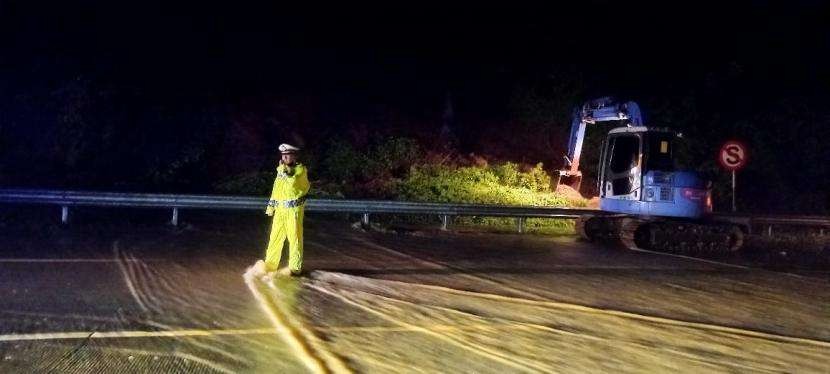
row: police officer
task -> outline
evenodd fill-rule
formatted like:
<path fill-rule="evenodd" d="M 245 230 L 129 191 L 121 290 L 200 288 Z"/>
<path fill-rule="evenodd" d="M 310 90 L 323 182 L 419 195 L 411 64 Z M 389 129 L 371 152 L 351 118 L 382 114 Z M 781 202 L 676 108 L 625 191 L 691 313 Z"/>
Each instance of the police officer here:
<path fill-rule="evenodd" d="M 299 275 L 302 270 L 303 248 L 303 227 L 304 205 L 307 194 L 310 188 L 306 167 L 297 162 L 297 152 L 301 149 L 288 144 L 281 144 L 279 148 L 281 159 L 277 168 L 277 173 L 268 205 L 265 212 L 269 216 L 273 216 L 271 231 L 265 257 L 265 271 L 270 273 L 277 270 L 280 260 L 284 243 L 287 238 L 289 245 L 289 254 L 288 269 L 292 275 Z"/>

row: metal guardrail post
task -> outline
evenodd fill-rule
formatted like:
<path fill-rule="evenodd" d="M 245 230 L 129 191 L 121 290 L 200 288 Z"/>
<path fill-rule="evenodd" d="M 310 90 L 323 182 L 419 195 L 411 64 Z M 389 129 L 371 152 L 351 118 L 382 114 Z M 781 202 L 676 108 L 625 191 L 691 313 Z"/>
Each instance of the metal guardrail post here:
<path fill-rule="evenodd" d="M 64 205 L 61 209 L 61 222 L 62 224 L 66 224 L 68 223 L 69 215 L 69 210 L 68 206 Z"/>
<path fill-rule="evenodd" d="M 517 219 L 516 217 L 518 233 L 524 233 L 524 229 L 526 217 L 519 217 Z"/>
<path fill-rule="evenodd" d="M 441 230 L 446 231 L 448 230 L 449 223 L 450 217 L 449 215 L 443 215 L 441 216 L 442 222 Z"/>
<path fill-rule="evenodd" d="M 768 228 L 767 233 L 769 237 L 772 237 L 772 225 L 768 225 Z"/>
<path fill-rule="evenodd" d="M 174 226 L 177 226 L 178 224 L 178 214 L 179 212 L 177 207 L 174 207 L 173 209 L 172 216 L 170 224 Z"/>

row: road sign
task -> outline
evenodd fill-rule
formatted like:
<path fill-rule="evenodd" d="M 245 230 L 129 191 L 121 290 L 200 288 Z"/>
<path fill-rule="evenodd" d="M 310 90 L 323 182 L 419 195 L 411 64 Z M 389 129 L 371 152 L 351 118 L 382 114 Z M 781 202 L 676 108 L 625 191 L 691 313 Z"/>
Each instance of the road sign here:
<path fill-rule="evenodd" d="M 736 212 L 736 171 L 745 166 L 747 162 L 748 153 L 746 145 L 739 141 L 731 140 L 723 144 L 718 155 L 718 161 L 723 168 L 732 173 L 732 211 Z"/>
<path fill-rule="evenodd" d="M 720 150 L 718 157 L 718 160 L 721 166 L 728 171 L 735 171 L 744 167 L 747 163 L 748 151 L 746 145 L 741 142 L 732 140 L 724 143 Z"/>

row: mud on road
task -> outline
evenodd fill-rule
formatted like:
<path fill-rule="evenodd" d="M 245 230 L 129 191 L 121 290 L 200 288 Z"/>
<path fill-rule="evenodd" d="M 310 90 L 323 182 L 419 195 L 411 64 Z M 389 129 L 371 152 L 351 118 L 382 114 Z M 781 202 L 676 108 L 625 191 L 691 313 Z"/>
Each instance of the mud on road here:
<path fill-rule="evenodd" d="M 306 227 L 306 276 L 268 281 L 243 274 L 263 254 L 268 224 L 262 217 L 209 215 L 201 218 L 193 215 L 180 229 L 139 222 L 103 225 L 79 221 L 67 228 L 4 228 L 0 233 L 0 371 L 5 372 L 391 372 L 654 372 L 677 371 L 712 372 L 830 372 L 830 283 L 827 278 L 774 272 L 738 262 L 706 260 L 607 248 L 566 237 L 469 232 L 459 233 L 422 232 L 405 234 L 361 232 L 339 219 L 311 218 Z"/>

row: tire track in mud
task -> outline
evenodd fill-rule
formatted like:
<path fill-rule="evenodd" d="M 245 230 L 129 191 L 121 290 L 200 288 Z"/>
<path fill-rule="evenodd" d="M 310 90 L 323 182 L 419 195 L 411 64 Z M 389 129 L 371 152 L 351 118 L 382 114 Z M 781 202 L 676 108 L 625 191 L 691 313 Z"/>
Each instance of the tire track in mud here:
<path fill-rule="evenodd" d="M 143 311 L 146 315 L 136 322 L 151 327 L 169 331 L 176 330 L 177 327 L 154 320 L 152 316 L 163 316 L 175 310 L 189 312 L 204 310 L 216 311 L 217 306 L 222 306 L 221 314 L 234 316 L 236 310 L 231 306 L 225 307 L 224 300 L 212 300 L 218 296 L 205 292 L 197 287 L 186 287 L 180 282 L 172 282 L 168 279 L 168 275 L 163 272 L 152 268 L 145 262 L 128 253 L 120 250 L 117 241 L 114 245 L 114 250 L 118 264 L 130 292 Z M 209 351 L 237 363 L 248 364 L 249 360 L 239 355 L 229 353 L 230 343 L 226 343 L 220 340 L 213 340 L 206 342 L 187 336 L 177 336 L 173 335 L 172 338 L 186 344 Z M 187 324 L 203 327 L 213 327 L 207 322 L 202 322 L 197 318 L 190 318 Z M 211 360 L 199 358 L 208 363 Z M 186 270 L 185 267 L 178 270 Z"/>
<path fill-rule="evenodd" d="M 139 294 L 144 296 L 146 305 L 155 313 L 160 315 L 164 313 L 161 302 L 157 295 L 156 288 L 151 287 L 149 283 L 153 276 L 146 269 L 146 265 L 144 262 L 137 259 L 128 252 L 122 252 L 122 255 L 125 259 L 125 263 L 133 277 L 132 282 L 139 291 Z"/>
<path fill-rule="evenodd" d="M 242 276 L 250 291 L 270 320 L 279 335 L 298 356 L 305 366 L 314 373 L 348 373 L 352 372 L 340 359 L 325 348 L 322 343 L 311 331 L 307 329 L 302 321 L 298 321 L 291 311 L 279 306 L 259 289 L 258 284 L 262 283 L 254 273 L 254 268 L 250 267 Z M 273 289 L 273 285 L 267 285 Z"/>
<path fill-rule="evenodd" d="M 336 293 L 314 284 L 309 284 L 308 287 L 336 298 L 345 303 L 366 311 L 405 329 L 422 333 L 486 358 L 525 372 L 538 372 L 542 373 L 551 372 L 553 368 L 524 360 L 517 360 L 496 350 L 480 345 L 446 333 L 441 333 L 436 329 L 411 324 L 396 318 L 375 308 L 360 303 L 355 300 Z M 359 240 L 362 244 L 370 246 L 392 255 L 414 261 L 433 269 L 446 269 L 450 267 L 399 252 L 364 240 Z M 460 272 L 461 276 L 476 281 L 494 284 L 515 293 L 532 297 L 539 297 L 536 295 L 508 287 L 495 281 Z M 312 241 L 309 243 L 340 255 L 360 260 L 365 262 L 365 259 L 352 255 L 317 242 Z M 406 303 L 406 301 L 399 299 L 393 299 L 399 302 Z M 372 296 L 384 298 L 384 296 L 373 294 Z M 370 266 L 376 269 L 383 269 L 378 266 Z M 464 312 L 453 310 L 459 313 Z"/>
<path fill-rule="evenodd" d="M 830 345 L 830 342 L 820 339 L 801 337 L 749 329 L 702 322 L 687 321 L 672 318 L 652 316 L 640 313 L 603 308 L 599 308 L 572 303 L 552 301 L 564 305 L 569 305 L 597 310 L 606 311 L 609 313 L 620 313 L 627 316 L 636 316 L 657 321 L 663 321 L 668 324 L 674 322 L 694 325 L 704 329 L 707 326 L 729 329 L 737 333 L 743 331 L 749 334 L 760 334 L 768 337 L 773 340 L 777 337 L 789 339 L 798 339 L 824 346 Z M 403 256 L 430 263 L 460 272 L 466 272 L 466 269 L 454 267 L 443 263 L 425 259 L 406 253 L 401 252 L 383 245 L 369 242 L 365 244 L 368 244 L 391 253 L 398 253 Z M 536 296 L 530 300 L 541 300 L 546 301 L 552 298 L 543 296 L 539 294 L 552 296 L 548 291 L 537 289 L 541 293 L 527 293 Z M 482 279 L 492 284 L 498 284 L 502 283 L 487 277 L 469 274 L 470 277 Z M 511 291 L 516 288 L 504 284 L 503 289 Z M 360 240 L 366 242 L 366 238 Z"/>
<path fill-rule="evenodd" d="M 192 297 L 192 289 L 186 290 L 182 288 L 176 288 L 167 280 L 167 276 L 162 272 L 147 268 L 145 268 L 145 274 L 148 274 L 148 278 L 152 280 L 156 285 L 149 285 L 150 288 L 161 291 L 161 294 L 164 301 L 164 305 L 167 310 L 174 308 L 177 306 L 187 306 L 189 309 L 199 304 L 193 302 L 198 299 Z"/>
<path fill-rule="evenodd" d="M 363 244 L 388 253 L 413 260 L 434 269 L 452 270 L 458 273 L 462 277 L 482 283 L 494 285 L 504 290 L 516 295 L 520 295 L 531 299 L 546 300 L 547 298 L 543 295 L 547 292 L 532 292 L 527 290 L 541 291 L 537 288 L 533 288 L 525 285 L 520 289 L 509 285 L 504 282 L 490 278 L 468 273 L 468 269 L 459 268 L 440 262 L 429 260 L 393 249 L 383 245 L 371 242 L 364 237 L 358 240 Z"/>
<path fill-rule="evenodd" d="M 550 372 L 552 368 L 540 365 L 534 362 L 522 361 L 513 358 L 496 350 L 469 341 L 465 341 L 461 338 L 445 333 L 441 333 L 429 328 L 408 323 L 378 309 L 363 304 L 353 299 L 327 289 L 318 285 L 311 284 L 310 287 L 324 294 L 329 295 L 338 299 L 345 303 L 375 315 L 387 321 L 399 326 L 428 335 L 480 356 L 497 362 L 510 367 L 526 372 L 532 372 L 545 373 Z M 374 295 L 378 297 L 382 296 Z"/>
<path fill-rule="evenodd" d="M 314 289 L 337 298 L 346 303 L 376 315 L 407 330 L 420 332 L 437 339 L 447 341 L 456 346 L 513 368 L 529 372 L 551 372 L 554 368 L 546 367 L 540 367 L 532 363 L 528 365 L 516 361 L 489 348 L 471 344 L 438 332 L 431 328 L 406 323 L 369 306 L 361 304 L 356 301 L 334 293 L 315 285 L 308 285 Z M 413 260 L 432 269 L 445 269 L 449 267 L 399 252 L 374 243 L 360 241 L 364 244 L 381 250 L 396 257 L 401 257 L 409 260 Z M 533 297 L 539 297 L 533 294 L 507 287 L 499 282 L 492 281 L 466 273 L 460 272 L 461 276 L 479 282 L 483 281 L 505 288 L 509 291 Z M 352 255 L 317 242 L 306 240 L 310 244 L 323 248 L 339 255 L 363 261 L 365 264 L 365 259 Z M 375 269 L 384 269 L 379 266 L 369 266 Z M 406 302 L 400 299 L 393 299 L 399 302 Z M 376 294 L 372 294 L 377 297 L 384 297 Z M 463 313 L 463 312 L 455 310 L 456 312 Z"/>
<path fill-rule="evenodd" d="M 626 250 L 630 251 L 677 258 L 705 263 L 746 270 L 760 271 L 778 275 L 783 275 L 809 283 L 818 283 L 823 284 L 828 280 L 818 277 L 810 276 L 787 271 L 776 271 L 753 265 L 744 265 L 713 260 L 705 258 L 666 252 L 655 251 L 637 248 L 630 248 Z M 824 274 L 829 273 L 825 271 Z"/>
<path fill-rule="evenodd" d="M 456 289 L 440 286 L 417 283 L 410 283 L 391 280 L 383 280 L 371 278 L 364 278 L 377 282 L 385 282 L 391 284 L 397 284 L 403 287 L 417 287 L 439 292 L 503 302 L 530 305 L 584 313 L 618 317 L 665 325 L 730 334 L 771 341 L 810 345 L 822 348 L 830 348 L 830 341 L 778 334 L 713 324 L 688 321 L 646 315 L 611 309 L 598 308 L 577 304 L 555 301 L 526 299 L 509 296 Z M 320 272 L 324 274 L 338 274 L 331 272 Z M 343 275 L 347 277 L 360 278 L 352 275 Z"/>
<path fill-rule="evenodd" d="M 440 340 L 449 342 L 458 347 L 516 369 L 529 372 L 549 372 L 554 369 L 548 367 L 542 367 L 531 362 L 517 361 L 495 350 L 468 342 L 464 342 L 463 339 L 440 333 L 430 328 L 406 323 L 371 307 L 361 304 L 356 301 L 328 291 L 318 286 L 310 285 L 313 289 L 337 298 L 346 303 L 376 315 L 385 320 L 409 330 L 420 332 Z M 449 267 L 399 252 L 374 243 L 361 240 L 362 244 L 370 246 L 392 255 L 416 262 L 423 266 L 434 269 L 448 269 Z M 491 283 L 501 288 L 506 288 L 511 292 L 536 298 L 540 296 L 506 286 L 501 283 L 469 274 L 459 272 L 461 276 L 477 282 Z M 360 260 L 365 263 L 365 259 L 352 255 L 317 242 L 312 241 L 308 243 L 340 255 Z M 383 269 L 378 266 L 370 266 L 376 269 Z M 404 300 L 395 299 L 400 302 Z M 384 296 L 374 295 L 378 297 Z"/>
<path fill-rule="evenodd" d="M 461 277 L 480 283 L 485 283 L 494 285 L 511 293 L 534 299 L 544 300 L 545 299 L 542 295 L 506 285 L 499 281 L 470 274 L 464 269 L 457 268 L 404 253 L 376 243 L 370 242 L 361 238 L 358 242 L 363 245 L 377 249 L 397 257 L 414 261 L 427 268 L 439 270 L 453 270 Z M 366 262 L 366 259 L 351 255 L 342 251 L 314 243 L 330 251 Z M 381 270 L 384 268 L 379 266 L 371 266 L 376 269 Z M 374 258 L 371 262 L 378 259 Z"/>
<path fill-rule="evenodd" d="M 551 311 L 563 310 L 563 305 L 553 302 L 545 302 L 460 290 L 437 286 L 361 277 L 339 273 L 320 271 L 315 271 L 311 277 L 316 283 L 309 286 L 319 291 L 341 299 L 345 302 L 358 306 L 370 313 L 387 315 L 390 322 L 397 323 L 410 331 L 426 332 L 435 330 L 430 327 L 423 327 L 399 321 L 390 315 L 382 312 L 380 308 L 358 302 L 359 299 L 378 298 L 391 304 L 398 303 L 407 305 L 407 309 L 427 308 L 455 315 L 468 320 L 489 320 L 477 323 L 477 330 L 486 329 L 486 324 L 511 326 L 511 328 L 530 330 L 569 336 L 575 338 L 616 345 L 624 345 L 643 351 L 655 351 L 707 365 L 713 370 L 727 366 L 739 370 L 751 370 L 757 372 L 780 372 L 780 368 L 770 367 L 769 365 L 757 366 L 744 365 L 737 362 L 716 361 L 699 354 L 690 353 L 670 348 L 645 344 L 630 340 L 623 340 L 567 330 L 528 321 L 521 321 L 503 317 L 491 316 L 484 317 L 478 314 L 446 306 L 437 305 L 433 300 L 458 300 L 457 298 L 414 296 L 404 289 L 421 288 L 433 292 L 488 300 L 507 304 L 520 303 L 547 308 Z M 596 314 L 597 311 L 573 310 L 569 304 L 565 304 L 565 310 Z M 751 338 L 769 340 L 770 336 L 744 336 Z M 547 372 L 555 371 L 554 367 L 546 367 L 540 370 Z M 694 328 L 700 326 L 674 325 L 683 328 Z M 803 341 L 787 341 L 786 343 L 806 343 Z M 403 295 L 410 295 L 411 300 L 405 300 Z M 350 294 L 366 296 L 349 297 Z M 639 322 L 656 322 L 651 320 Z M 606 317 L 622 317 L 615 315 Z"/>
<path fill-rule="evenodd" d="M 160 315 L 179 309 L 190 311 L 210 310 L 212 314 L 218 312 L 225 316 L 242 318 L 238 311 L 243 307 L 242 300 L 236 303 L 231 302 L 234 298 L 214 292 L 207 292 L 204 288 L 208 282 L 197 282 L 194 287 L 194 282 L 184 282 L 180 279 L 173 281 L 170 277 L 174 275 L 188 277 L 188 273 L 194 270 L 171 263 L 171 271 L 167 272 L 152 268 L 147 263 L 124 251 L 118 250 L 118 261 L 128 287 L 136 300 L 141 302 L 142 310 Z M 191 318 L 187 321 L 203 327 L 213 327 L 210 323 L 200 321 L 196 318 Z"/>
<path fill-rule="evenodd" d="M 151 268 L 147 263 L 138 259 L 133 260 L 141 269 L 142 279 L 140 282 L 145 293 L 151 295 L 157 302 L 160 295 L 163 299 L 165 304 L 169 309 L 177 306 L 184 307 L 191 310 L 196 309 L 200 310 L 209 307 L 214 308 L 218 305 L 224 305 L 221 303 L 216 303 L 218 297 L 214 294 L 206 292 L 200 287 L 187 287 L 181 282 L 172 283 L 168 279 L 169 275 L 165 272 Z M 185 274 L 186 269 L 179 269 L 178 275 Z"/>
<path fill-rule="evenodd" d="M 423 284 L 416 285 L 466 295 L 477 295 L 489 298 L 507 300 L 526 303 L 540 303 L 561 308 L 584 312 L 611 315 L 657 323 L 721 332 L 776 341 L 783 341 L 814 345 L 826 348 L 830 348 L 830 342 L 818 339 L 787 335 L 728 326 L 660 317 L 612 309 L 598 308 L 579 304 L 555 301 L 532 292 L 524 292 L 501 282 L 485 277 L 466 273 L 466 270 L 438 262 L 421 258 L 410 254 L 401 252 L 383 245 L 371 242 L 367 238 L 362 238 L 358 241 L 365 245 L 397 256 L 411 259 L 434 268 L 447 269 L 457 271 L 465 278 L 478 280 L 491 284 L 497 285 L 509 292 L 520 295 L 527 295 L 531 298 L 522 298 L 454 289 L 447 287 Z M 329 247 L 325 249 L 342 253 Z M 415 284 L 411 283 L 400 282 L 406 284 Z"/>
<path fill-rule="evenodd" d="M 124 282 L 134 300 L 141 310 L 146 313 L 150 311 L 145 302 L 142 296 L 135 285 L 132 280 L 134 278 L 126 261 L 122 257 L 119 247 L 119 241 L 113 241 L 113 254 L 122 276 Z"/>

